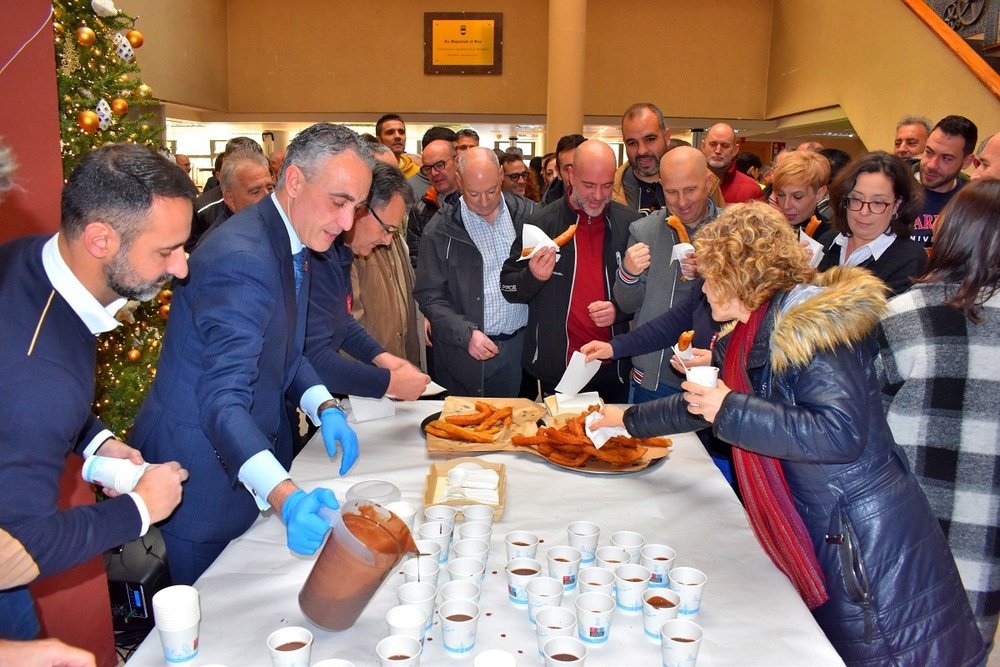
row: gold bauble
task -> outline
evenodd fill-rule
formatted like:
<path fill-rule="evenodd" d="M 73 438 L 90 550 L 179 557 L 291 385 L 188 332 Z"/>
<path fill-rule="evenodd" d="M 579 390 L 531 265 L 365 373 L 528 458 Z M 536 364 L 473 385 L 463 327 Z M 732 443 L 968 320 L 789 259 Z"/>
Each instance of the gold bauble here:
<path fill-rule="evenodd" d="M 158 349 L 160 345 L 160 341 L 156 339 L 151 339 L 147 344 L 147 345 L 150 349 L 154 350 Z"/>
<path fill-rule="evenodd" d="M 95 42 L 96 38 L 96 34 L 90 27 L 83 26 L 78 28 L 75 33 L 78 43 L 86 47 L 91 47 Z"/>
<path fill-rule="evenodd" d="M 123 83 L 127 83 L 129 81 L 129 77 L 127 73 L 123 73 L 118 77 L 118 81 Z"/>
<path fill-rule="evenodd" d="M 150 127 L 149 125 L 144 123 L 144 124 L 141 125 L 140 128 L 142 131 L 149 131 Z"/>
<path fill-rule="evenodd" d="M 141 84 L 136 90 L 136 94 L 143 99 L 149 99 L 152 95 L 152 90 L 149 86 L 145 84 Z"/>
<path fill-rule="evenodd" d="M 170 304 L 163 304 L 159 309 L 159 316 L 164 320 L 168 319 L 170 311 Z"/>
<path fill-rule="evenodd" d="M 65 16 L 65 9 L 57 4 L 53 6 L 53 13 L 54 17 L 58 20 L 62 20 Z"/>
<path fill-rule="evenodd" d="M 99 48 L 95 48 L 92 50 L 92 54 L 97 57 L 101 57 L 103 54 L 102 50 Z"/>
<path fill-rule="evenodd" d="M 63 35 L 65 29 L 63 24 L 57 21 L 53 23 L 53 30 L 56 35 Z"/>
<path fill-rule="evenodd" d="M 113 113 L 120 116 L 126 114 L 129 108 L 127 101 L 121 98 L 115 98 L 110 105 Z"/>
<path fill-rule="evenodd" d="M 126 32 L 125 37 L 129 42 L 133 49 L 137 49 L 141 47 L 144 42 L 144 38 L 141 32 L 133 29 Z"/>
<path fill-rule="evenodd" d="M 67 96 L 64 96 L 63 101 L 67 104 L 71 103 L 73 98 L 69 95 L 65 95 Z"/>
<path fill-rule="evenodd" d="M 94 134 L 99 127 L 100 121 L 98 114 L 90 110 L 85 110 L 78 115 L 77 122 L 81 129 L 88 134 Z"/>
<path fill-rule="evenodd" d="M 170 304 L 172 297 L 172 290 L 168 289 L 163 289 L 157 296 L 159 303 L 164 304 Z"/>
<path fill-rule="evenodd" d="M 130 362 L 136 362 L 140 360 L 141 356 L 141 352 L 137 349 L 132 349 L 127 353 L 127 357 Z"/>

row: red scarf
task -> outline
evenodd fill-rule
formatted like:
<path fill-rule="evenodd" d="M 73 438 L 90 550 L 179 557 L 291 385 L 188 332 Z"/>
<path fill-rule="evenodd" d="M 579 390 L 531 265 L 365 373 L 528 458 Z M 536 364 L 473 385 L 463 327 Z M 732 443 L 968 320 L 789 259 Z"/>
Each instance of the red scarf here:
<path fill-rule="evenodd" d="M 773 562 L 792 582 L 809 608 L 813 610 L 828 600 L 825 581 L 805 526 L 794 504 L 779 460 L 734 447 L 733 453 L 736 472 L 751 526 L 760 543 Z M 755 310 L 746 323 L 738 323 L 732 332 L 724 362 L 723 377 L 725 384 L 735 391 L 748 394 L 753 393 L 746 370 L 747 359 L 758 330 L 766 314 L 769 304 L 765 303 Z"/>

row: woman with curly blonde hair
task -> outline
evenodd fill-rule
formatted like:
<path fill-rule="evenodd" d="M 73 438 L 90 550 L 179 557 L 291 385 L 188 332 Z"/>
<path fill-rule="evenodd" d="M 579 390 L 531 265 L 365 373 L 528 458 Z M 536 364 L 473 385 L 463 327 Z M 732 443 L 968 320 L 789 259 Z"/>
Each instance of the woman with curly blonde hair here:
<path fill-rule="evenodd" d="M 723 371 L 716 388 L 683 382 L 684 393 L 621 410 L 608 405 L 598 426 L 623 425 L 633 436 L 646 437 L 711 428 L 715 436 L 733 445 L 735 466 L 751 528 L 776 566 L 788 576 L 845 662 L 851 665 L 976 665 L 986 653 L 954 562 L 942 532 L 885 421 L 873 360 L 873 332 L 886 306 L 885 285 L 863 268 L 839 267 L 818 275 L 808 267 L 805 253 L 783 215 L 763 203 L 749 203 L 728 207 L 695 241 L 695 254 L 715 321 L 736 320 L 731 332 L 718 340 L 712 359 Z"/>

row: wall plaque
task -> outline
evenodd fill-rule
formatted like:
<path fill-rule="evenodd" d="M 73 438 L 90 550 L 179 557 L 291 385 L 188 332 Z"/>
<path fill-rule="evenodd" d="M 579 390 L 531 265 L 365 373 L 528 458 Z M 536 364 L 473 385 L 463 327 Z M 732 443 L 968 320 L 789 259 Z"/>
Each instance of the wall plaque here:
<path fill-rule="evenodd" d="M 502 35 L 503 13 L 424 13 L 424 69 L 426 74 L 502 74 Z"/>

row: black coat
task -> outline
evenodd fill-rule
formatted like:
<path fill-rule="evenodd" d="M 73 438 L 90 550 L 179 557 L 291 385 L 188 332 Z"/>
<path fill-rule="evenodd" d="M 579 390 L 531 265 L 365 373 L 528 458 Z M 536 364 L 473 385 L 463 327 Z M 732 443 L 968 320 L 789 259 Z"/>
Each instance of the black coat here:
<path fill-rule="evenodd" d="M 889 287 L 893 294 L 899 294 L 909 289 L 913 283 L 912 278 L 921 274 L 927 261 L 927 253 L 922 244 L 912 240 L 906 236 L 897 236 L 893 242 L 877 260 L 872 257 L 858 266 L 869 270 Z M 839 232 L 830 230 L 817 239 L 823 246 L 824 256 L 817 269 L 823 271 L 839 265 L 841 246 L 834 244 Z"/>
<path fill-rule="evenodd" d="M 872 361 L 873 347 L 871 333 L 885 304 L 880 284 L 863 270 L 836 269 L 820 277 L 831 285 L 817 294 L 816 288 L 800 287 L 774 297 L 749 354 L 747 369 L 753 394 L 731 393 L 726 396 L 712 426 L 716 436 L 741 448 L 779 459 L 798 512 L 807 528 L 825 578 L 829 600 L 814 611 L 816 619 L 845 661 L 851 665 L 976 665 L 985 657 L 984 647 L 944 535 L 890 431 L 882 411 L 879 386 Z M 687 412 L 682 394 L 628 409 L 625 423 L 631 434 L 648 436 L 687 431 L 706 426 L 706 421 Z M 716 364 L 723 368 L 728 337 L 715 346 Z M 826 537 L 842 536 L 842 545 Z"/>

